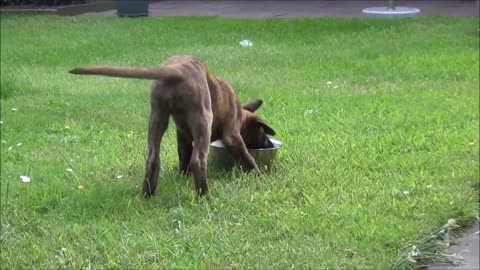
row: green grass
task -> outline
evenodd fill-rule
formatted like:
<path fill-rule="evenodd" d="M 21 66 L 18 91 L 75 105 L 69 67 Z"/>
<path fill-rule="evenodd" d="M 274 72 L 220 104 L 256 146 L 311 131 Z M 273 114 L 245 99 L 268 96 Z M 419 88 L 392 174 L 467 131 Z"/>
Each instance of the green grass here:
<path fill-rule="evenodd" d="M 45 268 L 237 268 L 274 269 L 297 268 L 388 268 L 396 262 L 401 248 L 422 238 L 451 218 L 465 224 L 478 217 L 479 143 L 479 59 L 478 21 L 474 18 L 420 18 L 413 20 L 343 20 L 339 19 L 245 20 L 210 18 L 152 18 L 130 19 L 81 17 L 1 16 L 1 170 L 1 266 L 6 269 Z M 223 173 L 210 166 L 209 177 L 212 200 L 195 199 L 191 178 L 176 175 L 177 158 L 173 120 L 163 143 L 161 181 L 156 198 L 147 201 L 139 196 L 144 167 L 150 82 L 142 80 L 75 76 L 66 72 L 73 67 L 96 64 L 157 66 L 173 54 L 193 54 L 205 60 L 212 71 L 230 81 L 243 101 L 261 97 L 266 102 L 258 112 L 275 130 L 284 144 L 273 171 L 260 176 L 245 174 L 238 170 Z M 253 47 L 244 49 L 237 43 L 244 38 L 252 39 Z M 21 183 L 20 174 L 31 177 L 31 183 Z"/>

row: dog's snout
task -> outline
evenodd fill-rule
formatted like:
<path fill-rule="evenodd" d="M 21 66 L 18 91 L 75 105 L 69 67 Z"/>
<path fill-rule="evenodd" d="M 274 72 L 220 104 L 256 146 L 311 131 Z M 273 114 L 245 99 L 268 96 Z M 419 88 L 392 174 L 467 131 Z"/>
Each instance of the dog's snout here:
<path fill-rule="evenodd" d="M 274 146 L 273 144 L 268 137 L 266 137 L 264 143 L 265 148 L 273 148 Z"/>

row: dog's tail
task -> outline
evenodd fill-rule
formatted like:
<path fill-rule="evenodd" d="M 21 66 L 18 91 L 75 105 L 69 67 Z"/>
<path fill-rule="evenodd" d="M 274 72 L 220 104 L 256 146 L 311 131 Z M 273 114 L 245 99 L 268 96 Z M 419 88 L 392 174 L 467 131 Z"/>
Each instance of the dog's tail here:
<path fill-rule="evenodd" d="M 89 67 L 84 67 L 74 68 L 68 72 L 72 74 L 91 75 L 100 75 L 105 76 L 127 78 L 148 79 L 152 80 L 167 79 L 178 79 L 182 78 L 182 73 L 178 70 L 172 67 L 164 66 L 157 68 L 145 68 L 129 67 L 107 66 L 93 66 Z"/>

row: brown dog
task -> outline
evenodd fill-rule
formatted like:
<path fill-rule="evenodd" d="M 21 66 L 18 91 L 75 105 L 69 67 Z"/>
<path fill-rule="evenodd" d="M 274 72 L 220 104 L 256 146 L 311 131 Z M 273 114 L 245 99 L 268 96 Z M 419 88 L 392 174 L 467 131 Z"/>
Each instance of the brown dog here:
<path fill-rule="evenodd" d="M 99 66 L 70 69 L 71 74 L 98 75 L 117 77 L 147 79 L 154 80 L 151 91 L 151 110 L 148 131 L 148 153 L 143 190 L 144 196 L 152 196 L 156 190 L 160 167 L 160 146 L 162 137 L 167 128 L 170 115 L 172 115 L 176 125 L 178 155 L 179 159 L 179 172 L 184 173 L 193 172 L 195 188 L 198 195 L 204 195 L 208 193 L 207 171 L 207 159 L 210 143 L 215 140 L 221 139 L 226 148 L 235 160 L 241 164 L 244 169 L 259 171 L 254 159 L 248 152 L 246 148 L 269 148 L 274 147 L 267 135 L 275 135 L 275 131 L 253 113 L 263 104 L 262 100 L 257 100 L 241 106 L 239 100 L 231 86 L 225 81 L 209 72 L 205 64 L 198 58 L 191 56 L 173 56 L 158 68 L 144 68 Z"/>

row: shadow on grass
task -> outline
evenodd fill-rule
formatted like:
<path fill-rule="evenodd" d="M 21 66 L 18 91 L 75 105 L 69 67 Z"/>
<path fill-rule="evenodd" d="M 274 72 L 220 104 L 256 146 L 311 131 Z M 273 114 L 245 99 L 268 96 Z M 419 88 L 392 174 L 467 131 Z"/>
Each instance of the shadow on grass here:
<path fill-rule="evenodd" d="M 155 195 L 150 198 L 144 198 L 141 192 L 143 181 L 143 172 L 135 175 L 131 175 L 121 180 L 107 180 L 86 185 L 85 188 L 66 191 L 55 199 L 38 203 L 37 213 L 46 214 L 61 215 L 70 220 L 76 220 L 83 223 L 88 220 L 92 220 L 106 216 L 121 220 L 132 214 L 145 217 L 155 214 L 167 213 L 178 208 L 196 208 L 200 205 L 209 204 L 210 199 L 221 196 L 225 196 L 224 192 L 244 188 L 249 185 L 250 179 L 260 177 L 260 182 L 263 176 L 254 176 L 242 171 L 238 166 L 230 170 L 224 170 L 210 169 L 208 173 L 210 188 L 210 194 L 205 197 L 199 197 L 195 194 L 192 175 L 180 175 L 174 167 L 164 169 L 160 176 L 158 185 Z M 273 175 L 278 168 L 274 166 L 267 172 L 263 172 L 268 176 Z M 67 209 L 75 209 L 75 211 L 64 211 Z"/>

